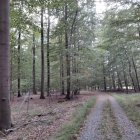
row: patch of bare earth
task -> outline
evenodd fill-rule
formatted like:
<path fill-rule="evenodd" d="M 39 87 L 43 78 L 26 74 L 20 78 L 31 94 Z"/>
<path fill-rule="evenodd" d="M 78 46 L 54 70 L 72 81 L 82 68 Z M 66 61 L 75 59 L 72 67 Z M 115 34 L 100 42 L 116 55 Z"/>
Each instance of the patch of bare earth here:
<path fill-rule="evenodd" d="M 30 102 L 26 101 L 25 102 L 22 107 L 21 105 L 24 99 L 23 97 L 18 99 L 19 98 L 15 98 L 15 100 L 11 103 L 12 109 L 12 120 L 14 125 L 13 132 L 10 133 L 7 137 L 8 140 L 46 140 L 51 136 L 55 134 L 65 123 L 71 120 L 72 116 L 72 115 L 77 107 L 81 105 L 88 100 L 94 95 L 92 92 L 84 92 L 84 91 L 76 98 L 75 98 L 71 101 L 64 101 L 62 97 L 55 95 L 54 94 L 51 98 L 47 98 L 44 100 L 39 100 L 39 96 L 37 95 L 33 95 L 29 101 Z"/>

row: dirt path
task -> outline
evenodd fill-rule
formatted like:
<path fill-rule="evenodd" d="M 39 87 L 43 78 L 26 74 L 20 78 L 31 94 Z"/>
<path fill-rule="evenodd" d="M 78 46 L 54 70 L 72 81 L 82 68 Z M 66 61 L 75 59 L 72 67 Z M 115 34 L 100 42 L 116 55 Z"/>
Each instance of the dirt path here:
<path fill-rule="evenodd" d="M 109 100 L 111 104 L 112 109 L 116 118 L 116 119 L 118 126 L 119 129 L 122 134 L 123 134 L 122 137 L 123 140 L 140 140 L 140 135 L 135 127 L 132 123 L 128 118 L 123 110 L 117 102 L 113 97 L 109 96 Z"/>
<path fill-rule="evenodd" d="M 127 117 L 123 110 L 117 102 L 112 96 L 105 94 L 98 94 L 97 97 L 97 101 L 95 106 L 88 117 L 84 127 L 80 135 L 80 136 L 79 140 L 140 140 L 140 136 L 137 130 L 132 123 Z"/>
<path fill-rule="evenodd" d="M 100 130 L 99 132 L 99 129 L 98 129 L 102 119 L 103 107 L 107 99 L 107 96 L 105 95 L 98 95 L 97 97 L 97 101 L 95 106 L 91 112 L 91 113 L 88 118 L 85 126 L 83 129 L 83 132 L 81 133 L 80 140 L 101 140 L 101 136 L 102 137 Z"/>

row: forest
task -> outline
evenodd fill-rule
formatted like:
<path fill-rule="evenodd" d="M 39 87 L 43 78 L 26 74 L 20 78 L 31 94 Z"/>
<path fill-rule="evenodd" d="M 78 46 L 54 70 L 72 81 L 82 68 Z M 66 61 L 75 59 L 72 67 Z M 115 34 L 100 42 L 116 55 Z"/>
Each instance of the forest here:
<path fill-rule="evenodd" d="M 0 140 L 140 140 L 140 72 L 140 0 L 1 0 L 0 3 Z"/>

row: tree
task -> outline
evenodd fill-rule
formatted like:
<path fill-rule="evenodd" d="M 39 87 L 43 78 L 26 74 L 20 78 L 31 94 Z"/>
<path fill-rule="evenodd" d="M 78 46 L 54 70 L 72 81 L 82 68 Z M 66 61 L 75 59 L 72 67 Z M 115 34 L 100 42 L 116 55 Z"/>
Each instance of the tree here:
<path fill-rule="evenodd" d="M 50 1 L 48 1 L 48 22 L 47 35 L 47 96 L 50 96 L 50 6 L 49 8 L 50 4 Z"/>
<path fill-rule="evenodd" d="M 7 129 L 11 127 L 11 122 L 10 105 L 10 88 L 9 65 L 9 54 L 10 50 L 9 43 L 9 0 L 2 0 L 0 6 L 0 35 L 1 39 L 0 40 L 0 130 Z"/>
<path fill-rule="evenodd" d="M 71 77 L 70 70 L 70 57 L 69 52 L 70 48 L 69 50 L 68 34 L 68 4 L 66 0 L 65 5 L 65 42 L 66 56 L 66 69 L 67 83 L 67 92 L 66 97 L 69 101 L 70 97 L 71 90 L 71 86 L 70 75 Z"/>
<path fill-rule="evenodd" d="M 42 5 L 41 10 L 41 92 L 40 99 L 45 99 L 44 92 L 44 21 L 43 23 L 44 19 L 43 21 L 44 9 Z"/>
<path fill-rule="evenodd" d="M 21 97 L 21 29 L 19 29 L 18 36 L 18 55 L 17 53 L 18 57 L 18 77 L 17 82 L 18 80 L 17 84 L 18 82 L 18 97 Z"/>
<path fill-rule="evenodd" d="M 36 62 L 35 64 L 36 60 L 35 62 L 36 57 L 35 59 L 36 55 L 35 57 L 36 52 L 35 39 L 35 34 L 33 31 L 33 44 L 32 51 L 33 65 L 32 71 L 33 77 L 32 75 L 33 81 L 33 94 L 37 95 L 35 94 L 37 94 L 36 87 L 36 73 L 35 66 Z"/>

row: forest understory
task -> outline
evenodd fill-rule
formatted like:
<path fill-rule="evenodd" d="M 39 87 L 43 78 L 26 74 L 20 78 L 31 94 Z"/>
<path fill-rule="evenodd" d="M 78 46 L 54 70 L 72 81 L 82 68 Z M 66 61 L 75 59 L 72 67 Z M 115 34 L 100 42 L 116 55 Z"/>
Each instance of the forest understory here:
<path fill-rule="evenodd" d="M 0 140 L 79 140 L 140 140 L 140 61 L 140 0 L 23 0 L 0 0 Z"/>
<path fill-rule="evenodd" d="M 39 100 L 39 95 L 31 95 L 28 102 L 28 99 L 24 100 L 25 97 L 17 98 L 16 96 L 14 99 L 11 103 L 12 114 L 12 118 L 13 128 L 8 130 L 9 135 L 3 135 L 5 139 L 12 140 L 44 140 L 48 139 L 56 134 L 57 131 L 61 129 L 63 125 L 67 122 L 67 123 L 73 119 L 73 115 L 76 109 L 85 104 L 85 102 L 89 101 L 94 94 L 95 93 L 89 92 L 85 92 L 83 91 L 79 96 L 70 101 L 66 101 L 63 97 L 65 96 L 52 95 L 54 96 L 50 98 L 49 97 L 44 100 Z"/>

